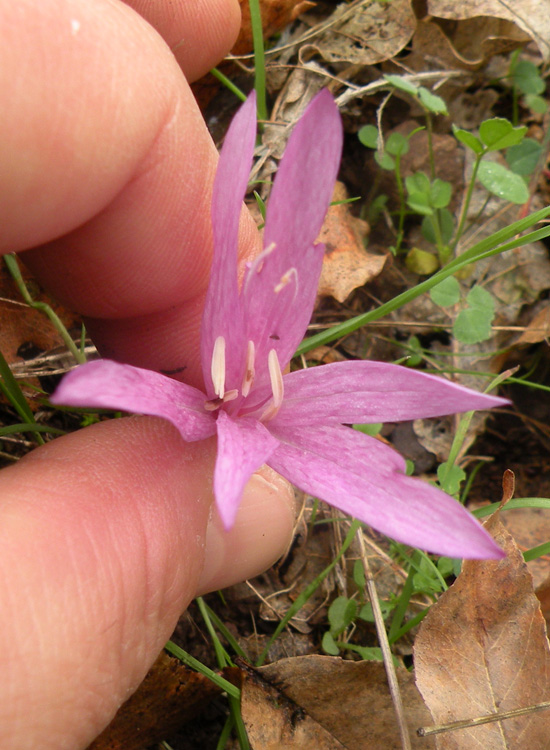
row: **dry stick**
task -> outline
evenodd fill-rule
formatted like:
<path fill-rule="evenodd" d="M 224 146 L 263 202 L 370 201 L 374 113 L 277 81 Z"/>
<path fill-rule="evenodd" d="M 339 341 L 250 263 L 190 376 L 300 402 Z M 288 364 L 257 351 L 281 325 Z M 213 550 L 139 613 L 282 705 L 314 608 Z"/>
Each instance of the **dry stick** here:
<path fill-rule="evenodd" d="M 468 728 L 519 716 L 550 708 L 550 701 L 545 703 L 537 704 L 528 707 L 511 710 L 507 712 L 490 714 L 480 717 L 458 721 L 443 725 L 436 725 L 429 727 L 422 727 L 417 730 L 417 735 L 423 737 L 460 729 Z"/>
<path fill-rule="evenodd" d="M 396 714 L 403 750 L 412 750 L 411 740 L 405 717 L 403 704 L 390 646 L 373 576 L 369 565 L 362 529 L 358 529 L 357 536 L 366 582 L 366 586 L 372 608 L 376 630 L 383 657 L 389 687 Z"/>

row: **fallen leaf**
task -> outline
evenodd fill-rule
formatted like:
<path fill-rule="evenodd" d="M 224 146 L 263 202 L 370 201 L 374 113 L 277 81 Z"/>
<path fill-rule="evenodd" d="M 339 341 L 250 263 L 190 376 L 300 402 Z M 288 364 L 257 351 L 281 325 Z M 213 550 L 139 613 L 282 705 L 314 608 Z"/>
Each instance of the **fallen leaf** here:
<path fill-rule="evenodd" d="M 163 652 L 159 657 L 136 692 L 125 702 L 109 725 L 95 741 L 89 746 L 88 750 L 144 750 L 175 732 L 188 721 L 198 715 L 215 696 L 221 693 L 220 689 L 208 678 L 186 667 L 178 660 Z"/>
<path fill-rule="evenodd" d="M 389 2 L 379 2 L 375 0 L 355 0 L 355 2 L 340 4 L 331 16 L 322 26 L 328 29 L 315 38 L 309 46 L 318 51 L 325 60 L 331 62 L 343 62 L 362 65 L 372 65 L 392 58 L 408 44 L 416 28 L 416 19 L 412 9 L 410 0 L 393 0 Z"/>
<path fill-rule="evenodd" d="M 258 670 L 243 667 L 243 677 L 241 685 L 241 712 L 249 740 L 254 750 L 305 750 L 305 748 L 316 748 L 316 750 L 345 750 L 345 746 L 320 724 L 310 717 L 304 709 L 286 696 L 282 691 L 261 676 Z"/>
<path fill-rule="evenodd" d="M 502 561 L 464 561 L 461 573 L 455 582 L 432 607 L 422 624 L 415 642 L 414 653 L 417 685 L 437 725 L 535 705 L 548 700 L 550 685 L 550 653 L 544 619 L 534 592 L 532 579 L 521 553 L 495 512 L 484 525 L 508 556 Z M 450 731 L 436 737 L 439 750 L 526 750 L 549 750 L 550 713 L 540 712 L 466 729 Z"/>
<path fill-rule="evenodd" d="M 254 750 L 296 747 L 305 750 L 319 750 L 325 747 L 343 747 L 355 750 L 402 750 L 394 710 L 386 680 L 384 665 L 379 662 L 353 662 L 334 657 L 312 655 L 303 657 L 284 659 L 254 671 L 255 677 L 246 676 L 243 686 L 242 712 Z M 434 740 L 414 737 L 414 729 L 430 718 L 415 685 L 413 675 L 401 667 L 397 672 L 411 735 L 412 747 L 430 750 L 435 747 Z M 299 744 L 256 744 L 255 738 L 271 736 L 275 729 L 270 723 L 277 722 L 277 737 L 296 737 L 298 727 L 303 728 L 308 717 L 308 726 L 324 732 Z M 323 745 L 316 737 L 330 737 L 336 745 Z"/>
<path fill-rule="evenodd" d="M 325 244 L 325 254 L 318 292 L 320 296 L 332 296 L 342 304 L 353 290 L 363 285 L 380 273 L 386 260 L 386 256 L 370 253 L 365 250 L 363 242 L 369 231 L 368 223 L 351 215 L 348 204 L 341 204 L 329 207 L 318 241 Z M 335 187 L 332 201 L 344 201 L 348 197 L 344 185 L 338 182 Z"/>
<path fill-rule="evenodd" d="M 428 13 L 436 17 L 454 20 L 458 20 L 489 16 L 504 19 L 511 21 L 526 33 L 537 45 L 545 61 L 550 58 L 550 0 L 515 0 L 511 3 L 507 0 L 462 0 L 458 2 L 454 0 L 428 0 Z"/>
<path fill-rule="evenodd" d="M 515 342 L 515 345 L 528 345 L 537 343 L 548 340 L 550 336 L 550 304 L 545 304 L 538 312 L 531 321 L 525 330 Z"/>
<path fill-rule="evenodd" d="M 416 70 L 425 70 L 428 62 L 431 69 L 435 66 L 445 69 L 457 69 L 475 71 L 486 65 L 492 57 L 508 53 L 525 44 L 530 38 L 510 21 L 498 18 L 482 17 L 480 12 L 472 19 L 466 19 L 456 24 L 441 23 L 437 18 L 429 17 L 419 21 L 413 40 L 413 53 L 406 63 Z"/>
<path fill-rule="evenodd" d="M 0 330 L 0 350 L 8 363 L 13 366 L 30 406 L 34 410 L 41 407 L 36 398 L 39 382 L 33 375 L 33 368 L 25 366 L 25 361 L 43 353 L 48 353 L 54 350 L 65 351 L 65 346 L 61 336 L 44 312 L 30 307 L 23 301 L 7 268 L 3 262 L 0 265 L 0 312 L 2 323 Z M 56 313 L 68 329 L 80 327 L 80 318 L 63 307 L 45 293 L 27 270 L 20 263 L 22 275 L 33 300 L 47 303 Z M 49 368 L 47 363 L 41 368 L 41 372 L 49 369 L 53 372 L 60 363 L 57 360 L 56 365 Z M 68 355 L 68 363 L 73 364 L 72 356 Z"/>

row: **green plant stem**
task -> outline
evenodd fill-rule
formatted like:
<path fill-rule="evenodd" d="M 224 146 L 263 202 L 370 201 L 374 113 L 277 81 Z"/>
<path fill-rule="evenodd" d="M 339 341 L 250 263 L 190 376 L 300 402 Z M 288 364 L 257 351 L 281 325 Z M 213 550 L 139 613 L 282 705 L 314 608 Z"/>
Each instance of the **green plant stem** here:
<path fill-rule="evenodd" d="M 238 87 L 226 76 L 217 68 L 215 67 L 210 70 L 211 74 L 218 80 L 242 102 L 246 101 L 247 95 Z"/>
<path fill-rule="evenodd" d="M 259 120 L 267 120 L 266 90 L 265 71 L 265 55 L 264 48 L 263 31 L 260 6 L 259 0 L 249 0 L 250 15 L 254 49 L 255 71 L 255 87 L 257 98 L 257 111 Z"/>
<path fill-rule="evenodd" d="M 399 153 L 394 156 L 395 162 L 395 176 L 399 199 L 399 212 L 398 229 L 395 250 L 396 255 L 399 253 L 404 235 L 404 224 L 406 212 L 406 206 L 405 193 L 402 178 L 400 164 L 401 157 Z"/>
<path fill-rule="evenodd" d="M 426 118 L 427 134 L 428 149 L 430 169 L 430 173 L 431 181 L 433 182 L 436 176 L 435 164 L 435 160 L 433 146 L 433 129 L 431 115 L 430 111 L 426 111 L 425 114 Z"/>
<path fill-rule="evenodd" d="M 82 364 L 86 362 L 86 357 L 73 340 L 59 317 L 50 306 L 46 303 L 33 300 L 28 290 L 20 270 L 15 254 L 9 254 L 4 256 L 5 263 L 17 286 L 22 297 L 29 306 L 42 312 L 48 317 L 56 329 L 60 334 L 67 348 L 71 353 L 78 364 Z"/>
<path fill-rule="evenodd" d="M 458 226 L 455 233 L 455 237 L 451 245 L 453 251 L 455 250 L 462 235 L 467 217 L 469 207 L 473 193 L 474 188 L 477 175 L 481 161 L 486 152 L 484 151 L 483 153 L 476 156 L 466 196 L 463 203 Z"/>
<path fill-rule="evenodd" d="M 446 254 L 440 227 L 438 210 L 436 208 L 430 218 L 436 241 L 436 245 L 438 252 L 440 263 L 443 266 L 449 259 Z"/>

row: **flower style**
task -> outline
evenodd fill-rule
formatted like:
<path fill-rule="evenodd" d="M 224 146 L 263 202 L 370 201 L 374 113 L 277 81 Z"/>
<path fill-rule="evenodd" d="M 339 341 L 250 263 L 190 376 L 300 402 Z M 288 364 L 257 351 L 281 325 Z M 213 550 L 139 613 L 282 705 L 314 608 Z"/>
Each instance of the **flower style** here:
<path fill-rule="evenodd" d="M 328 91 L 322 91 L 309 105 L 291 135 L 270 196 L 265 226 L 263 252 L 249 265 L 241 290 L 237 278 L 238 222 L 252 162 L 256 130 L 255 97 L 251 95 L 236 115 L 225 138 L 214 186 L 212 204 L 214 248 L 211 276 L 202 319 L 201 346 L 204 392 L 155 372 L 106 360 L 93 361 L 67 374 L 51 400 L 57 404 L 110 408 L 163 417 L 173 423 L 187 442 L 205 439 L 217 433 L 218 444 L 214 478 L 214 492 L 219 513 L 227 530 L 233 525 L 243 490 L 252 473 L 266 463 L 300 488 L 403 543 L 458 558 L 498 558 L 504 554 L 477 521 L 454 499 L 432 486 L 405 475 L 405 460 L 384 443 L 350 428 L 349 424 L 409 420 L 502 405 L 507 401 L 468 390 L 446 380 L 394 365 L 370 361 L 343 361 L 282 375 L 306 330 L 313 309 L 324 252 L 323 246 L 315 243 L 332 194 L 341 155 L 343 132 L 338 110 Z"/>

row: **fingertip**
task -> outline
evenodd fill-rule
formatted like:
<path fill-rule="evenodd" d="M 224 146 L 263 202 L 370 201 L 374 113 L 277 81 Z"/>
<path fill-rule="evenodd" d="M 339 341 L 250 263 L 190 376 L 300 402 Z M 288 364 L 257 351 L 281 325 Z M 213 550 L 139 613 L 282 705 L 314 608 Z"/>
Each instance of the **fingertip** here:
<path fill-rule="evenodd" d="M 215 506 L 213 506 L 207 532 L 203 572 L 198 585 L 198 594 L 220 589 L 255 576 L 267 569 L 283 555 L 291 543 L 296 516 L 296 502 L 293 488 L 287 481 L 268 466 L 263 466 L 250 480 L 246 486 L 234 526 L 229 532 L 225 531 Z"/>
<path fill-rule="evenodd" d="M 165 40 L 170 47 L 188 80 L 193 81 L 204 75 L 224 57 L 235 43 L 240 29 L 241 17 L 239 0 L 195 0 L 191 3 L 187 0 L 179 0 L 168 5 L 158 0 L 125 0 L 153 26 Z"/>

